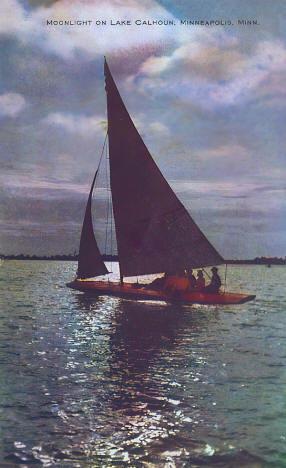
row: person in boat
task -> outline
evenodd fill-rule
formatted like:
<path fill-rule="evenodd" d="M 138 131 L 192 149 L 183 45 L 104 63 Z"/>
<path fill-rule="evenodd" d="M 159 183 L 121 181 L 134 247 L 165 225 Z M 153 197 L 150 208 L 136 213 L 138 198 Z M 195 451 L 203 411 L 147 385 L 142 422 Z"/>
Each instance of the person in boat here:
<path fill-rule="evenodd" d="M 218 274 L 218 269 L 217 267 L 213 267 L 211 270 L 212 272 L 212 276 L 210 284 L 204 288 L 204 292 L 207 293 L 218 293 L 221 286 L 221 280 Z"/>
<path fill-rule="evenodd" d="M 189 289 L 193 290 L 196 286 L 197 280 L 193 273 L 193 270 L 191 269 L 187 271 L 187 276 L 189 283 Z"/>
<path fill-rule="evenodd" d="M 201 271 L 200 269 L 197 274 L 197 277 L 195 287 L 196 290 L 201 291 L 205 288 L 205 280 L 202 269 Z"/>

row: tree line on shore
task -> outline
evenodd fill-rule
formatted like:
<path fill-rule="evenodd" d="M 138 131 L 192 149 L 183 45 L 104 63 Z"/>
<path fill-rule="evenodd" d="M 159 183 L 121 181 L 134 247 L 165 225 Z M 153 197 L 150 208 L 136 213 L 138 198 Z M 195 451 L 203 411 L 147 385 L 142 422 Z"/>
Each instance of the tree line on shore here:
<path fill-rule="evenodd" d="M 78 255 L 76 254 L 71 254 L 65 255 L 67 254 L 47 255 L 27 255 L 23 254 L 11 255 L 1 255 L 0 253 L 0 257 L 3 259 L 10 260 L 58 260 L 73 261 L 77 261 L 78 259 Z M 107 261 L 111 261 L 111 260 L 115 261 L 119 260 L 117 255 L 109 255 L 103 254 L 105 255 L 102 255 L 103 260 Z"/>
<path fill-rule="evenodd" d="M 279 265 L 286 265 L 286 257 L 282 258 L 276 257 L 266 257 L 262 256 L 264 257 L 257 257 L 253 259 L 239 260 L 226 260 L 225 263 L 230 264 L 254 264 Z"/>
<path fill-rule="evenodd" d="M 78 259 L 78 254 L 58 255 L 27 255 L 23 254 L 9 255 L 1 255 L 0 253 L 0 258 L 7 260 L 50 260 L 77 261 Z M 225 260 L 225 264 L 251 264 L 282 265 L 286 265 L 286 257 L 282 258 L 276 257 L 266 257 L 257 257 L 253 259 L 237 260 Z M 104 261 L 118 261 L 118 255 L 113 255 L 105 254 L 101 256 Z"/>

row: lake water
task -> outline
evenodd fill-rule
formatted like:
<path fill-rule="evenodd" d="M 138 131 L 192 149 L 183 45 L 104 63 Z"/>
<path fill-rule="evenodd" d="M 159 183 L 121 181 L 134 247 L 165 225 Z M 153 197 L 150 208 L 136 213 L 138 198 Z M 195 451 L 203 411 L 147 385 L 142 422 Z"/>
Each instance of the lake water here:
<path fill-rule="evenodd" d="M 285 295 L 286 267 L 228 266 L 228 291 L 243 291 L 258 295 L 256 300 L 239 306 L 177 306 L 160 303 L 136 302 L 113 297 L 93 297 L 68 289 L 64 284 L 73 278 L 76 267 L 75 262 L 37 261 L 6 261 L 0 269 L 1 293 L 1 341 L 0 345 L 1 373 L 0 405 L 1 413 L 0 467 L 111 467 L 115 466 L 150 467 L 286 467 L 286 300 Z"/>

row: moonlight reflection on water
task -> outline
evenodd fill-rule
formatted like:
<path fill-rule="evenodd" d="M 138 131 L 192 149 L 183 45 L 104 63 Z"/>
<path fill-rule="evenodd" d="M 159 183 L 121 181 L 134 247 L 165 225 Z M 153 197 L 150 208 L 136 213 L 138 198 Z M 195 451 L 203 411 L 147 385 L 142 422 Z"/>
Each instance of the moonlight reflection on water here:
<path fill-rule="evenodd" d="M 64 284 L 71 278 L 74 265 L 70 262 L 12 262 L 6 262 L 1 269 L 2 296 L 1 367 L 2 377 L 1 400 L 3 437 L 2 458 L 6 464 L 70 467 L 107 466 L 189 466 L 193 464 L 228 466 L 262 466 L 266 463 L 279 464 L 286 454 L 284 400 L 285 376 L 285 298 L 282 293 L 286 275 L 283 267 L 231 267 L 229 272 L 228 289 L 249 291 L 258 295 L 257 301 L 239 306 L 180 306 L 130 301 L 112 297 L 93 297 L 67 289 Z"/>

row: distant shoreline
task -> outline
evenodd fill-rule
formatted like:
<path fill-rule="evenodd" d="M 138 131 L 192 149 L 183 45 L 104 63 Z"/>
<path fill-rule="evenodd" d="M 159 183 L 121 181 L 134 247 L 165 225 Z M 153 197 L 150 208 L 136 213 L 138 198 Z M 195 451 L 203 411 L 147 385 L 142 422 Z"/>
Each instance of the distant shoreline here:
<path fill-rule="evenodd" d="M 79 256 L 75 255 L 54 255 L 50 256 L 40 255 L 25 255 L 21 254 L 19 255 L 0 255 L 1 259 L 6 260 L 29 260 L 60 261 L 77 261 Z M 225 260 L 225 264 L 232 264 L 255 265 L 286 265 L 286 258 L 280 258 L 276 257 L 272 258 L 268 257 L 258 257 L 254 259 L 234 260 Z M 102 259 L 105 261 L 118 261 L 118 255 L 102 255 Z"/>
<path fill-rule="evenodd" d="M 0 257 L 4 260 L 43 260 L 70 261 L 77 261 L 79 256 L 75 255 L 53 255 L 49 256 L 43 255 L 26 255 L 21 254 L 17 255 L 0 255 Z M 116 255 L 102 255 L 102 259 L 105 261 L 118 261 L 118 256 Z"/>

